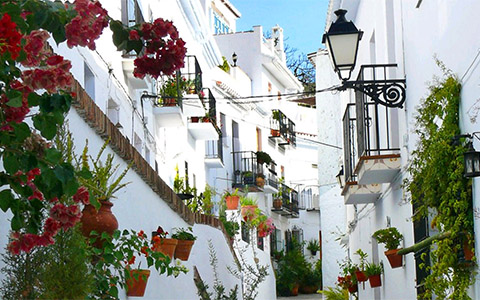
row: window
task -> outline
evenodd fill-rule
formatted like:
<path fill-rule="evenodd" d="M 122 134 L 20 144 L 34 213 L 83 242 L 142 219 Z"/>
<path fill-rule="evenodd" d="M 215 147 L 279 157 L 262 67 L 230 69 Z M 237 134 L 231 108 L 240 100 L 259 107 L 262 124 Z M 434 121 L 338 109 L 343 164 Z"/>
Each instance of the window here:
<path fill-rule="evenodd" d="M 134 136 L 134 148 L 140 153 L 142 153 L 142 141 L 140 137 L 135 133 Z"/>
<path fill-rule="evenodd" d="M 122 22 L 129 27 L 145 22 L 139 5 L 137 1 L 138 0 L 122 0 Z"/>
<path fill-rule="evenodd" d="M 241 224 L 241 234 L 242 240 L 246 242 L 247 243 L 249 243 L 250 239 L 250 231 L 246 222 L 242 221 Z"/>
<path fill-rule="evenodd" d="M 264 238 L 259 236 L 259 232 L 257 230 L 257 246 L 260 250 L 264 250 Z"/>
<path fill-rule="evenodd" d="M 256 129 L 257 143 L 257 151 L 261 151 L 262 149 L 262 142 L 261 129 L 257 127 Z"/>
<path fill-rule="evenodd" d="M 120 108 L 118 104 L 114 101 L 111 99 L 108 100 L 107 111 L 107 115 L 111 122 L 115 125 L 119 123 L 119 112 Z"/>
<path fill-rule="evenodd" d="M 86 63 L 84 63 L 84 81 L 85 89 L 87 93 L 94 102 L 95 100 L 95 77 L 93 73 Z"/>
<path fill-rule="evenodd" d="M 213 13 L 214 17 L 214 33 L 217 34 L 222 34 L 231 32 L 229 27 L 223 19 L 223 18 L 216 13 L 215 12 Z"/>

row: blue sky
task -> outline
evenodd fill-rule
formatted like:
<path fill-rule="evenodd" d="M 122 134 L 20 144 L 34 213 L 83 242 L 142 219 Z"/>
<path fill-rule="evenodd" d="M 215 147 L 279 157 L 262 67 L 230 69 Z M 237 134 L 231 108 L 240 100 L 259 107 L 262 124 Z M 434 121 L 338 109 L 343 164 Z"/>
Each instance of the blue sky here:
<path fill-rule="evenodd" d="M 302 53 L 307 54 L 315 51 L 319 48 L 324 48 L 320 41 L 324 31 L 326 14 L 329 0 L 230 0 L 243 16 L 237 20 L 237 31 L 242 31 L 251 30 L 254 25 L 262 25 L 264 31 L 269 30 L 277 24 L 284 29 L 285 43 L 292 48 L 296 48 L 298 54 Z"/>

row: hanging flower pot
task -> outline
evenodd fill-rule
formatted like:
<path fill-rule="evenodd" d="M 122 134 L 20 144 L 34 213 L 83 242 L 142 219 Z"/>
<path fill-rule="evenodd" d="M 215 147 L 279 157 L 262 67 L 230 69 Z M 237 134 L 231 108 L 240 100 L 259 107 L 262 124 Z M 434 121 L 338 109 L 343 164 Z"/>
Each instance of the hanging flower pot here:
<path fill-rule="evenodd" d="M 274 137 L 279 137 L 280 135 L 280 131 L 275 129 L 271 129 L 271 136 Z"/>
<path fill-rule="evenodd" d="M 132 270 L 129 270 L 130 274 L 130 278 L 126 280 L 127 288 L 127 296 L 143 297 L 145 292 L 146 287 L 150 273 L 150 270 L 136 269 Z"/>
<path fill-rule="evenodd" d="M 366 274 L 362 271 L 360 270 L 356 270 L 355 273 L 356 277 L 358 282 L 363 282 L 368 280 L 368 278 Z"/>
<path fill-rule="evenodd" d="M 256 179 L 256 185 L 261 188 L 263 188 L 265 184 L 265 180 L 262 174 L 261 176 L 257 176 Z"/>
<path fill-rule="evenodd" d="M 397 268 L 402 266 L 402 259 L 403 259 L 402 255 L 398 255 L 397 252 L 402 249 L 392 249 L 394 250 L 389 250 L 384 252 L 392 268 Z"/>
<path fill-rule="evenodd" d="M 239 200 L 239 196 L 226 196 L 225 199 L 228 211 L 229 210 L 236 210 L 238 207 Z"/>
<path fill-rule="evenodd" d="M 241 214 L 244 220 L 247 221 L 251 221 L 257 216 L 255 212 L 258 207 L 257 205 L 245 205 L 241 207 Z"/>
<path fill-rule="evenodd" d="M 368 277 L 371 288 L 380 287 L 381 285 L 381 276 L 380 274 L 376 274 Z"/>
<path fill-rule="evenodd" d="M 174 255 L 175 251 L 175 249 L 178 243 L 178 239 L 166 238 L 154 237 L 154 251 L 160 252 L 168 256 L 172 259 Z"/>
<path fill-rule="evenodd" d="M 192 248 L 195 241 L 193 240 L 178 240 L 178 242 L 175 248 L 174 255 L 174 257 L 179 259 L 183 261 L 187 261 L 189 257 Z"/>
<path fill-rule="evenodd" d="M 109 233 L 107 234 L 112 235 L 115 230 L 118 229 L 118 222 L 116 218 L 112 213 L 111 208 L 114 204 L 109 201 L 100 201 L 101 206 L 98 212 L 93 205 L 86 205 L 82 211 L 81 224 L 81 232 L 85 237 L 89 238 L 92 231 L 96 231 L 99 236 L 104 232 Z M 94 243 L 94 247 L 101 247 L 100 240 Z"/>
<path fill-rule="evenodd" d="M 282 199 L 278 198 L 276 199 L 274 199 L 273 202 L 273 207 L 276 209 L 281 209 L 282 207 Z"/>
<path fill-rule="evenodd" d="M 356 293 L 358 290 L 358 286 L 355 282 L 355 284 L 351 283 L 351 284 L 348 288 L 349 293 Z"/>

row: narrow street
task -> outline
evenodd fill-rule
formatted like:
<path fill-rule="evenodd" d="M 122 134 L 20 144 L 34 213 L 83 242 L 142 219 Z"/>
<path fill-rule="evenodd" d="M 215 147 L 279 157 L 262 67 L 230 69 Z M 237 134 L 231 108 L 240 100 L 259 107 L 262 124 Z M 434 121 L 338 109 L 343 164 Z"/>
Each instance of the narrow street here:
<path fill-rule="evenodd" d="M 278 297 L 277 300 L 287 300 L 285 299 L 294 300 L 310 300 L 323 299 L 322 296 L 322 294 L 299 294 L 298 296 L 288 297 Z"/>

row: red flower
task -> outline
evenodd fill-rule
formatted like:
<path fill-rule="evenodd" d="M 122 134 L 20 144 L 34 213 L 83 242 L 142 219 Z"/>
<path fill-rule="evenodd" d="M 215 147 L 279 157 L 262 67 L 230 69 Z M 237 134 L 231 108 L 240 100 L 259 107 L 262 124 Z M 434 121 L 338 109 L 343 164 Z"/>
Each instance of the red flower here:
<path fill-rule="evenodd" d="M 145 238 L 145 234 L 143 230 L 141 230 L 137 235 L 141 238 Z"/>
<path fill-rule="evenodd" d="M 139 34 L 137 30 L 131 30 L 129 33 L 129 39 L 132 40 L 140 40 L 140 38 Z"/>
<path fill-rule="evenodd" d="M 76 203 L 80 203 L 80 202 L 85 205 L 89 204 L 89 193 L 86 187 L 82 186 L 81 186 L 73 197 L 73 199 Z"/>
<path fill-rule="evenodd" d="M 147 252 L 148 247 L 147 246 L 143 246 L 141 249 L 141 253 L 142 253 L 146 256 L 148 257 L 148 250 Z"/>
<path fill-rule="evenodd" d="M 8 52 L 13 60 L 17 59 L 21 50 L 20 44 L 22 36 L 16 29 L 16 23 L 12 22 L 9 14 L 5 13 L 0 20 L 0 56 Z"/>
<path fill-rule="evenodd" d="M 133 256 L 132 256 L 130 260 L 128 262 L 129 266 L 130 265 L 135 263 L 135 258 L 137 257 Z"/>
<path fill-rule="evenodd" d="M 71 48 L 75 46 L 88 46 L 91 50 L 95 50 L 96 46 L 94 41 L 100 36 L 104 28 L 108 26 L 108 17 L 107 12 L 98 1 L 94 0 L 93 1 L 87 0 L 75 0 L 74 5 L 78 15 L 72 19 L 70 23 L 65 26 L 65 31 L 67 39 L 67 46 Z"/>

